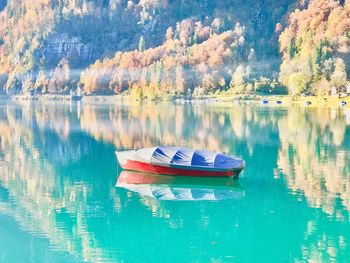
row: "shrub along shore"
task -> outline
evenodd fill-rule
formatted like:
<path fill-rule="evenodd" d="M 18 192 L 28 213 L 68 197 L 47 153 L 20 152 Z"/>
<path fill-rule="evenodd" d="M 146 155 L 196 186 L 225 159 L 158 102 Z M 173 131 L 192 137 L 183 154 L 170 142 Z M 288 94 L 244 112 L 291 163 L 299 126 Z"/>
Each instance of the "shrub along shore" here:
<path fill-rule="evenodd" d="M 226 96 L 217 96 L 211 95 L 199 97 L 188 97 L 184 96 L 180 97 L 172 97 L 158 98 L 153 100 L 143 99 L 136 99 L 132 96 L 128 95 L 91 95 L 83 96 L 82 101 L 84 103 L 112 104 L 115 103 L 135 103 L 162 102 L 167 101 L 179 104 L 218 104 L 222 103 L 234 105 L 245 104 L 260 104 L 266 106 L 285 106 L 298 105 L 310 107 L 343 108 L 350 108 L 350 96 L 340 98 L 337 96 L 305 96 L 293 97 L 286 95 L 279 95 L 237 94 L 238 95 Z M 70 103 L 72 98 L 68 95 L 54 95 L 48 94 L 46 95 L 36 95 L 32 96 L 26 95 L 2 96 L 0 98 L 3 99 L 10 99 L 16 101 L 32 101 L 49 102 Z"/>

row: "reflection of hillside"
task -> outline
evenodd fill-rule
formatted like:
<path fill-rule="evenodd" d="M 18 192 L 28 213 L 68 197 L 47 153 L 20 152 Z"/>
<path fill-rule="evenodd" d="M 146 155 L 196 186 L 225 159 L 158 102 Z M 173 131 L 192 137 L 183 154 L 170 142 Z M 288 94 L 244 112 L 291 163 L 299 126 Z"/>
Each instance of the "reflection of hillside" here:
<path fill-rule="evenodd" d="M 99 149 L 100 143 L 89 137 L 87 133 L 79 131 L 79 120 L 72 114 L 63 113 L 60 108 L 25 108 L 9 105 L 1 112 L 0 123 L 0 143 L 1 149 L 0 162 L 0 195 L 5 192 L 8 197 L 4 202 L 0 198 L 0 213 L 5 214 L 16 220 L 23 230 L 48 239 L 53 249 L 60 251 L 66 251 L 78 261 L 97 262 L 113 262 L 122 256 L 126 258 L 133 258 L 130 249 L 138 251 L 134 246 L 134 241 L 127 236 L 136 226 L 132 224 L 125 224 L 123 219 L 138 225 L 139 221 L 128 207 L 141 203 L 147 208 L 138 213 L 148 214 L 149 223 L 156 224 L 152 219 L 151 215 L 158 219 L 173 217 L 166 220 L 172 228 L 180 228 L 184 223 L 184 219 L 177 213 L 166 208 L 159 203 L 145 199 L 140 199 L 129 194 L 125 196 L 119 196 L 115 190 L 115 168 L 111 173 L 113 177 L 108 178 L 108 169 L 115 166 L 115 159 L 112 148 L 106 145 Z M 142 247 L 158 245 L 156 238 L 149 241 L 145 240 Z M 114 236 L 116 240 L 106 240 L 105 236 Z M 69 129 L 61 128 L 65 126 L 68 115 Z M 127 255 L 121 255 L 123 251 L 127 251 Z M 149 233 L 148 236 L 152 236 L 156 233 Z M 117 248 L 122 252 L 113 251 Z M 130 231 L 124 231 L 130 226 Z M 103 165 L 105 162 L 112 165 Z M 159 226 L 154 225 L 154 230 Z M 68 149 L 60 151 L 56 149 Z M 215 218 L 214 214 L 209 218 Z M 202 248 L 203 254 L 206 249 Z"/>
<path fill-rule="evenodd" d="M 116 163 L 112 147 L 106 156 L 96 156 L 101 153 L 97 148 L 100 140 L 112 142 L 118 147 L 138 147 L 157 144 L 183 144 L 200 148 L 208 148 L 232 151 L 239 140 L 243 141 L 254 129 L 265 127 L 268 135 L 260 142 L 268 144 L 273 133 L 264 122 L 264 117 L 249 109 L 233 110 L 221 108 L 208 108 L 204 109 L 192 107 L 186 109 L 178 106 L 171 106 L 167 113 L 163 105 L 156 106 L 155 110 L 150 107 L 112 107 L 108 109 L 84 105 L 80 118 L 67 107 L 61 106 L 53 107 L 42 105 L 21 107 L 10 104 L 0 111 L 0 162 L 6 163 L 6 169 L 1 168 L 0 185 L 10 197 L 6 205 L 1 205 L 1 213 L 9 215 L 17 221 L 24 230 L 48 238 L 55 249 L 68 252 L 79 260 L 94 262 L 110 261 L 117 256 L 108 250 L 108 244 L 104 244 L 104 239 L 97 227 L 103 225 L 103 231 L 118 233 L 123 225 L 109 223 L 118 221 L 117 214 L 129 204 L 114 190 L 115 170 L 109 184 L 107 180 L 101 186 L 101 179 L 95 175 L 104 176 L 107 168 L 103 169 L 103 162 Z M 180 228 L 185 221 L 175 212 L 163 205 L 147 198 L 137 198 L 129 194 L 123 198 L 134 199 L 146 206 L 144 213 L 150 213 L 158 219 L 170 217 L 167 223 L 173 228 Z M 248 146 L 253 150 L 254 141 L 250 141 Z M 118 246 L 124 247 L 133 246 L 127 244 Z M 102 152 L 107 152 L 105 145 Z M 235 129 L 235 137 L 231 136 Z M 215 218 L 214 214 L 209 218 Z M 90 133 L 96 140 L 91 138 Z"/>
<path fill-rule="evenodd" d="M 232 149 L 232 145 L 240 141 L 247 140 L 248 148 L 252 149 L 254 144 L 274 144 L 274 139 L 276 136 L 272 123 L 275 125 L 279 117 L 272 110 L 266 117 L 266 110 L 263 115 L 253 108 L 236 107 L 234 108 L 193 106 L 191 105 L 184 106 L 164 104 L 157 105 L 149 105 L 109 108 L 108 113 L 100 108 L 91 106 L 84 106 L 81 117 L 81 127 L 95 138 L 105 140 L 114 143 L 116 147 L 135 148 L 152 146 L 161 144 L 166 145 L 181 145 L 196 148 L 202 148 L 226 152 Z M 264 133 L 259 132 L 261 128 L 266 128 Z"/>
<path fill-rule="evenodd" d="M 277 143 L 276 139 L 277 123 L 282 116 L 275 111 L 264 108 L 244 107 L 229 107 L 181 105 L 157 104 L 146 104 L 141 106 L 111 106 L 107 107 L 83 105 L 80 112 L 80 108 L 58 105 L 54 107 L 47 105 L 38 105 L 24 109 L 16 108 L 15 113 L 8 110 L 5 117 L 16 120 L 19 115 L 22 119 L 21 123 L 15 121 L 10 125 L 21 125 L 33 130 L 35 145 L 46 155 L 55 162 L 59 160 L 63 162 L 74 159 L 79 160 L 80 156 L 88 154 L 89 142 L 75 139 L 75 132 L 84 131 L 95 139 L 112 143 L 118 148 L 136 148 L 152 146 L 161 144 L 166 145 L 179 145 L 228 152 L 242 141 L 251 152 L 254 144 L 267 145 L 273 145 Z"/>
<path fill-rule="evenodd" d="M 6 114 L 5 119 L 7 119 L 11 128 L 18 126 L 21 131 L 26 129 L 30 134 L 30 140 L 34 145 L 46 159 L 52 162 L 56 165 L 65 165 L 72 161 L 78 162 L 83 156 L 89 154 L 92 139 L 88 136 L 80 136 L 81 133 L 79 120 L 76 115 L 70 113 L 69 108 L 62 105 L 58 105 L 55 107 L 44 105 L 37 105 L 34 107 L 19 107 L 14 105 L 6 107 Z"/>
<path fill-rule="evenodd" d="M 10 125 L 0 124 L 1 133 L 0 148 L 5 149 L 5 142 L 9 143 L 13 136 L 21 136 L 23 143 L 32 142 L 35 150 L 54 165 L 65 165 L 70 162 L 77 162 L 91 153 L 92 140 L 87 134 L 91 135 L 94 139 L 112 143 L 118 148 L 135 148 L 158 145 L 179 145 L 197 148 L 203 148 L 237 154 L 242 153 L 242 144 L 252 156 L 258 145 L 276 145 L 280 136 L 279 166 L 286 174 L 289 188 L 293 191 L 303 191 L 311 204 L 322 208 L 329 213 L 335 213 L 335 203 L 339 196 L 344 206 L 350 209 L 349 180 L 349 154 L 345 151 L 350 141 L 347 131 L 348 112 L 320 110 L 305 111 L 301 109 L 279 110 L 255 107 L 229 107 L 185 105 L 186 106 L 162 104 L 153 104 L 103 107 L 83 104 L 79 115 L 77 107 L 61 106 L 54 107 L 42 105 L 33 108 L 7 107 L 0 112 Z M 26 135 L 28 139 L 18 133 L 19 129 Z M 86 132 L 86 136 L 81 136 L 82 130 Z"/>
<path fill-rule="evenodd" d="M 348 245 L 347 233 L 337 227 L 336 223 L 329 225 L 329 218 L 325 217 L 318 220 L 314 220 L 310 219 L 307 223 L 306 228 L 304 235 L 304 239 L 301 246 L 301 252 L 302 256 L 294 262 L 347 262 L 343 260 L 348 258 L 348 254 L 347 243 Z M 318 233 L 317 235 L 314 233 Z"/>
<path fill-rule="evenodd" d="M 184 256 L 211 253 L 213 261 L 224 261 L 234 248 L 240 249 L 241 237 L 254 238 L 260 235 L 265 237 L 265 231 L 254 227 L 246 217 L 253 217 L 270 230 L 275 228 L 274 223 L 301 218 L 297 225 L 281 223 L 285 235 L 301 247 L 300 261 L 306 258 L 319 262 L 342 258 L 342 253 L 348 252 L 348 235 L 342 232 L 348 220 L 350 181 L 350 137 L 347 118 L 343 112 L 322 110 L 278 109 L 255 107 L 228 107 L 184 105 L 102 106 L 82 105 L 79 115 L 77 107 L 38 105 L 34 107 L 22 107 L 9 104 L 0 109 L 0 213 L 6 214 L 15 219 L 25 231 L 46 237 L 56 250 L 67 251 L 79 261 L 104 262 L 132 259 L 135 254 L 141 255 L 157 246 L 170 254 L 182 251 Z M 116 170 L 114 148 L 130 148 L 155 145 L 156 144 L 172 144 L 217 150 L 241 154 L 247 161 L 246 176 L 241 181 L 247 191 L 246 195 L 237 202 L 227 202 L 219 206 L 215 202 L 208 205 L 161 202 L 147 197 L 140 197 L 127 189 L 114 189 Z M 305 196 L 311 206 L 322 208 L 326 213 L 308 207 L 305 202 L 296 202 L 293 196 L 283 195 L 284 189 L 277 187 L 272 178 L 272 168 L 275 164 L 278 153 L 278 166 L 283 172 L 288 188 L 301 197 Z M 168 240 L 169 236 L 180 240 L 187 235 L 189 240 L 196 240 L 199 235 L 204 241 L 200 245 L 186 242 L 176 243 L 176 251 L 166 243 L 160 245 L 159 240 Z M 273 233 L 270 243 L 290 257 L 289 244 L 282 245 L 274 239 L 281 234 Z M 230 244 L 229 253 L 225 248 L 214 250 L 211 244 L 212 240 Z M 237 238 L 233 238 L 232 223 L 239 224 Z M 141 231 L 144 238 L 135 246 L 134 236 L 141 236 L 135 231 Z M 197 249 L 198 253 L 191 254 L 191 245 Z M 238 259 L 247 259 L 244 250 Z M 258 252 L 269 253 L 264 246 Z M 226 226 L 228 231 L 222 231 L 221 226 Z M 273 215 L 265 211 L 274 211 Z M 338 219 L 332 221 L 330 216 Z M 276 201 L 275 196 L 282 199 Z"/>
<path fill-rule="evenodd" d="M 348 151 L 350 139 L 350 135 L 347 131 L 348 127 L 345 121 L 346 117 L 342 111 L 330 111 L 322 109 L 316 110 L 304 111 L 300 109 L 291 109 L 282 121 L 279 122 L 279 133 L 281 140 L 278 165 L 282 170 L 285 176 L 288 186 L 293 192 L 302 191 L 310 204 L 316 207 L 320 207 L 327 213 L 342 218 L 342 206 L 350 211 L 350 155 Z M 337 199 L 341 199 L 341 206 L 337 205 Z"/>
<path fill-rule="evenodd" d="M 89 210 L 89 199 L 93 198 L 95 189 L 91 186 L 91 182 L 85 182 L 77 175 L 66 176 L 56 171 L 55 167 L 65 164 L 69 160 L 70 164 L 74 163 L 73 155 L 77 153 L 79 158 L 90 153 L 83 150 L 86 139 L 83 135 L 77 135 L 77 149 L 74 149 L 74 138 L 67 136 L 67 141 L 60 139 L 58 134 L 46 128 L 39 129 L 35 117 L 30 109 L 21 111 L 21 109 L 8 107 L 5 115 L 0 116 L 0 138 L 1 154 L 0 159 L 2 163 L 1 168 L 0 186 L 9 194 L 11 202 L 1 205 L 1 213 L 9 215 L 17 221 L 25 231 L 31 232 L 48 238 L 55 249 L 68 252 L 81 261 L 100 262 L 102 258 L 107 256 L 96 239 L 88 230 L 88 217 L 85 213 Z M 113 198 L 114 189 L 113 184 L 109 184 L 98 190 L 105 192 L 105 198 Z M 54 150 L 56 148 L 63 149 L 68 143 L 73 149 L 71 153 Z M 54 152 L 49 153 L 48 147 L 53 147 Z M 31 122 L 26 121 L 31 116 Z M 113 201 L 112 210 L 115 205 Z"/>
<path fill-rule="evenodd" d="M 349 149 L 350 135 L 348 131 L 347 112 L 322 109 L 309 109 L 291 108 L 285 116 L 278 122 L 280 141 L 279 157 L 277 165 L 284 175 L 287 186 L 301 201 L 304 195 L 308 206 L 320 208 L 326 213 L 318 213 L 315 219 L 309 219 L 304 233 L 304 238 L 300 249 L 301 255 L 297 261 L 320 262 L 338 262 L 342 258 L 346 258 L 348 240 L 343 230 L 337 226 L 337 222 L 348 222 L 350 207 L 350 158 Z M 336 220 L 329 220 L 329 217 L 336 218 Z"/>

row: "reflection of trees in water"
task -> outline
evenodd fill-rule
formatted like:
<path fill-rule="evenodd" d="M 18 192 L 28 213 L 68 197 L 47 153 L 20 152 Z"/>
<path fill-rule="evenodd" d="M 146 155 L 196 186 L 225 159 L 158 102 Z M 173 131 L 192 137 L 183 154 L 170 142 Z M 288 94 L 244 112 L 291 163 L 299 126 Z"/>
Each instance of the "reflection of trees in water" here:
<path fill-rule="evenodd" d="M 88 230 L 89 211 L 92 217 L 99 205 L 92 206 L 91 201 L 96 195 L 111 201 L 105 202 L 109 210 L 119 209 L 115 202 L 118 198 L 115 194 L 113 183 L 106 181 L 106 184 L 97 188 L 92 185 L 101 178 L 89 177 L 89 166 L 79 173 L 79 167 L 66 170 L 58 170 L 57 167 L 66 166 L 76 163 L 76 159 L 71 157 L 77 153 L 81 162 L 97 147 L 85 144 L 92 140 L 84 134 L 60 134 L 60 128 L 50 130 L 50 121 L 55 122 L 55 119 L 47 119 L 44 126 L 37 122 L 40 111 L 33 113 L 32 109 L 22 109 L 8 107 L 5 116 L 1 115 L 0 126 L 0 144 L 2 156 L 0 161 L 8 165 L 5 170 L 1 165 L 0 192 L 6 191 L 10 197 L 7 203 L 1 203 L 1 213 L 9 215 L 15 219 L 25 231 L 31 232 L 48 238 L 55 249 L 68 252 L 80 260 L 95 262 L 100 262 L 106 255 L 95 236 Z M 64 148 L 71 149 L 72 152 L 56 150 Z M 52 152 L 48 151 L 52 148 Z"/>
<path fill-rule="evenodd" d="M 188 105 L 184 106 L 167 104 L 151 105 L 145 105 L 140 106 L 120 107 L 110 107 L 107 114 L 105 109 L 86 105 L 83 109 L 81 119 L 81 125 L 83 130 L 88 131 L 95 139 L 101 139 L 112 142 L 119 148 L 133 148 L 148 147 L 161 144 L 166 145 L 177 145 L 195 148 L 203 148 L 218 151 L 229 152 L 234 150 L 232 146 L 240 141 L 244 141 L 247 147 L 252 151 L 255 143 L 264 144 L 273 144 L 276 137 L 277 121 L 280 116 L 273 111 L 263 110 L 263 108 L 261 113 L 253 107 L 238 107 L 196 106 Z M 264 133 L 260 132 L 263 127 Z"/>
<path fill-rule="evenodd" d="M 295 108 L 290 110 L 284 119 L 279 122 L 279 133 L 281 140 L 278 165 L 285 174 L 286 181 L 289 187 L 293 192 L 302 191 L 310 204 L 316 207 L 321 207 L 323 211 L 344 220 L 343 207 L 350 211 L 350 155 L 349 151 L 350 141 L 349 125 L 344 121 L 345 117 L 344 112 L 338 111 L 321 109 L 317 110 L 304 110 Z M 337 199 L 341 199 L 341 206 L 337 205 Z"/>
<path fill-rule="evenodd" d="M 113 148 L 108 152 L 109 156 L 96 156 L 106 150 L 106 145 L 101 152 L 96 148 L 98 143 L 87 134 L 91 133 L 95 139 L 115 142 L 117 147 L 131 147 L 180 142 L 189 146 L 224 150 L 235 144 L 231 140 L 243 140 L 251 131 L 267 124 L 264 120 L 248 109 L 233 111 L 229 109 L 210 109 L 192 108 L 186 109 L 176 106 L 171 106 L 169 111 L 163 106 L 141 108 L 137 107 L 118 108 L 110 107 L 108 111 L 99 107 L 85 106 L 80 119 L 73 113 L 69 113 L 67 107 L 52 107 L 48 106 L 22 107 L 9 104 L 1 114 L 0 123 L 0 137 L 1 161 L 8 164 L 6 172 L 0 179 L 0 184 L 8 193 L 12 201 L 2 205 L 2 212 L 15 218 L 24 230 L 47 237 L 56 249 L 66 251 L 80 259 L 95 262 L 111 259 L 115 257 L 108 249 L 108 244 L 104 244 L 103 231 L 119 234 L 123 225 L 109 223 L 118 221 L 118 213 L 131 204 L 140 202 L 149 209 L 142 213 L 151 213 L 154 217 L 167 219 L 170 228 L 181 228 L 185 221 L 170 209 L 153 200 L 132 196 L 118 196 L 114 188 L 115 176 L 101 186 L 101 178 L 96 178 L 96 175 L 105 176 L 98 171 L 102 161 L 114 163 Z M 96 225 L 104 226 L 102 233 L 96 229 Z M 237 133 L 235 138 L 231 137 L 233 129 Z M 254 140 L 248 145 L 253 150 Z M 205 225 L 209 219 L 205 216 L 203 223 Z M 222 138 L 211 134 L 223 134 Z M 257 119 L 263 122 L 254 124 Z M 134 245 L 125 243 L 124 247 Z M 269 134 L 265 143 L 269 143 Z M 250 124 L 242 124 L 248 120 Z M 215 218 L 214 214 L 208 217 Z M 152 244 L 156 245 L 155 239 Z"/>
<path fill-rule="evenodd" d="M 288 187 L 294 192 L 302 192 L 312 206 L 321 207 L 326 213 L 344 221 L 348 220 L 343 208 L 349 209 L 350 190 L 349 165 L 350 134 L 342 112 L 319 110 L 304 111 L 296 108 L 288 110 L 276 110 L 269 108 L 249 107 L 181 106 L 160 104 L 137 106 L 83 106 L 80 116 L 68 107 L 37 106 L 33 108 L 18 107 L 10 105 L 0 110 L 0 162 L 6 162 L 8 168 L 4 176 L 0 177 L 0 183 L 14 201 L 2 207 L 3 211 L 17 219 L 24 230 L 46 235 L 57 249 L 66 250 L 80 259 L 93 262 L 114 259 L 121 254 L 114 254 L 107 248 L 118 244 L 105 242 L 103 237 L 114 233 L 122 241 L 125 224 L 110 224 L 119 220 L 129 220 L 134 217 L 131 207 L 138 207 L 140 201 L 147 209 L 138 212 L 142 218 L 149 218 L 149 212 L 157 219 L 163 219 L 173 229 L 187 227 L 186 218 L 180 217 L 192 208 L 188 206 L 172 207 L 148 198 L 139 198 L 129 192 L 125 195 L 118 195 L 114 188 L 115 173 L 101 185 L 101 178 L 110 168 L 101 167 L 102 162 L 114 163 L 113 147 L 97 141 L 113 143 L 117 148 L 130 148 L 150 146 L 161 144 L 172 145 L 182 145 L 197 148 L 204 148 L 236 154 L 244 154 L 245 158 L 252 158 L 252 162 L 263 169 L 276 161 L 277 148 L 280 144 L 278 165 L 283 171 Z M 325 261 L 338 255 L 342 251 L 334 251 L 345 246 L 347 240 L 333 228 L 323 228 L 318 215 L 307 224 L 302 250 L 306 258 L 320 258 Z M 206 227 L 222 221 L 207 211 L 215 211 L 213 204 L 212 210 L 203 208 L 197 218 L 200 231 L 209 231 Z M 126 251 L 133 241 L 125 237 L 126 242 L 117 245 Z M 262 144 L 272 150 L 268 156 L 259 148 Z M 156 239 L 152 239 L 148 245 L 157 245 Z M 161 222 L 149 219 L 148 223 L 154 224 Z M 156 224 L 149 229 L 158 229 Z M 215 255 L 216 260 L 221 255 Z"/>
<path fill-rule="evenodd" d="M 307 221 L 305 231 L 300 250 L 300 256 L 294 262 L 345 262 L 344 259 L 348 259 L 349 250 L 346 237 L 348 237 L 347 233 L 344 233 L 344 227 L 339 227 L 338 223 L 335 221 L 329 224 L 329 219 L 326 215 L 325 217 L 320 216 L 317 220 L 311 219 Z"/>
<path fill-rule="evenodd" d="M 309 110 L 294 108 L 279 122 L 279 132 L 281 144 L 279 152 L 278 166 L 284 175 L 288 188 L 295 194 L 305 196 L 308 204 L 313 207 L 321 208 L 324 213 L 319 213 L 316 220 L 309 220 L 305 231 L 300 260 L 306 260 L 317 262 L 336 262 L 342 258 L 346 258 L 348 252 L 346 236 L 343 229 L 338 222 L 348 222 L 350 219 L 349 215 L 350 205 L 350 136 L 348 123 L 344 120 L 347 112 L 321 109 L 317 110 Z"/>
<path fill-rule="evenodd" d="M 146 104 L 131 106 L 111 106 L 107 107 L 83 105 L 81 115 L 73 114 L 68 106 L 51 106 L 39 105 L 33 108 L 23 109 L 23 112 L 28 111 L 23 116 L 20 107 L 12 109 L 18 115 L 12 117 L 26 119 L 27 124 L 21 123 L 32 130 L 38 148 L 44 151 L 53 158 L 61 160 L 70 161 L 74 158 L 79 160 L 80 156 L 88 153 L 89 142 L 81 142 L 82 138 L 74 140 L 74 131 L 80 133 L 84 131 L 95 139 L 113 143 L 118 148 L 134 148 L 147 147 L 161 144 L 166 145 L 178 145 L 227 152 L 235 150 L 232 146 L 242 143 L 252 152 L 255 144 L 266 145 L 276 144 L 277 128 L 278 119 L 284 116 L 274 110 L 251 107 L 229 107 L 207 106 L 156 104 Z M 78 147 L 83 147 L 80 153 Z M 74 152 L 66 152 L 71 149 Z M 80 145 L 76 145 L 79 141 Z"/>

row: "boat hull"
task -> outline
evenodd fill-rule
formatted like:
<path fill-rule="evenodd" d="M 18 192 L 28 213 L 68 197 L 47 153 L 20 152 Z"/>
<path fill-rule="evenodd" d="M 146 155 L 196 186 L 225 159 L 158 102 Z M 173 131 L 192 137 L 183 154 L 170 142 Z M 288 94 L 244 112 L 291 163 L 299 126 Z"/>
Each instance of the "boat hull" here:
<path fill-rule="evenodd" d="M 191 166 L 187 169 L 180 168 L 168 166 L 164 166 L 151 164 L 137 161 L 133 160 L 127 160 L 124 162 L 120 163 L 121 168 L 125 170 L 142 172 L 155 174 L 159 174 L 179 176 L 183 176 L 206 177 L 238 177 L 242 169 L 230 170 L 222 170 L 222 171 L 210 169 L 191 169 Z"/>

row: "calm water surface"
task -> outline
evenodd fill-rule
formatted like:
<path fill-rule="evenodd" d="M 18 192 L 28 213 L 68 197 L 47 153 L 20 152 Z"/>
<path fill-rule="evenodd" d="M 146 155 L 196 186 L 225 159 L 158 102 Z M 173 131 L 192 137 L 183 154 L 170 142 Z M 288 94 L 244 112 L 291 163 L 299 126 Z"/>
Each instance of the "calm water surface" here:
<path fill-rule="evenodd" d="M 0 106 L 0 262 L 309 262 L 350 262 L 350 111 L 336 110 L 249 106 L 181 105 L 161 104 L 157 105 L 103 106 L 84 105 L 22 104 L 2 102 Z M 226 181 L 205 181 L 150 178 L 145 177 L 136 182 L 133 174 L 121 173 L 116 164 L 115 150 L 152 146 L 160 144 L 209 149 L 239 156 L 246 160 L 247 167 L 238 182 Z"/>

